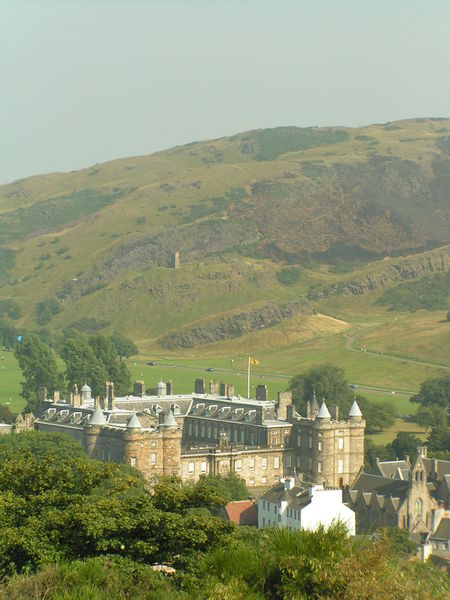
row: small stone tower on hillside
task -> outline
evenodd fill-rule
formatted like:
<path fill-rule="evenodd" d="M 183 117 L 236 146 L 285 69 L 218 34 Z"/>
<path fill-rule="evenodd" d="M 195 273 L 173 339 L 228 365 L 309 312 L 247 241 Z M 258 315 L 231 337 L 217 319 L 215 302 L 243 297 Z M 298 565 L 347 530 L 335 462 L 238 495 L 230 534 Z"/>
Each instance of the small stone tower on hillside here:
<path fill-rule="evenodd" d="M 181 265 L 180 260 L 180 256 L 179 251 L 176 251 L 173 256 L 172 261 L 172 266 L 175 270 L 176 269 L 180 268 Z"/>

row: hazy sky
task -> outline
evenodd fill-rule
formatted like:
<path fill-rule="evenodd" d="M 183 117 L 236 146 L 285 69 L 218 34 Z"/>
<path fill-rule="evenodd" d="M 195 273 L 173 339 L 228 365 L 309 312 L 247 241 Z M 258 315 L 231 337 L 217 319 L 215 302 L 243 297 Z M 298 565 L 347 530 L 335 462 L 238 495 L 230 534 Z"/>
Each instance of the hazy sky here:
<path fill-rule="evenodd" d="M 0 0 L 0 183 L 42 172 L 75 169 L 115 158 L 148 153 L 196 140 L 230 135 L 244 130 L 282 125 L 341 125 L 354 126 L 418 116 L 450 116 L 450 1 L 444 0 L 101 0 Z"/>

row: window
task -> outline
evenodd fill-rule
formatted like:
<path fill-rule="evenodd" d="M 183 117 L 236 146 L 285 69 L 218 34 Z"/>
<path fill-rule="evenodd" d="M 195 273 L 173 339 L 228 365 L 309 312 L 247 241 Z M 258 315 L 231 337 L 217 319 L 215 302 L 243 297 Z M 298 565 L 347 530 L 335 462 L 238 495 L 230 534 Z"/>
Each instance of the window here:
<path fill-rule="evenodd" d="M 150 456 L 150 461 L 151 465 L 155 465 L 156 463 L 156 453 L 151 453 Z"/>
<path fill-rule="evenodd" d="M 264 519 L 263 517 L 262 522 L 263 528 L 265 525 L 265 517 Z"/>
<path fill-rule="evenodd" d="M 277 506 L 278 505 L 274 504 L 274 511 L 276 515 L 277 513 L 277 512 L 278 508 L 277 510 Z"/>
<path fill-rule="evenodd" d="M 267 458 L 262 458 L 261 463 L 262 470 L 263 469 L 267 469 Z"/>
<path fill-rule="evenodd" d="M 212 429 L 211 424 L 208 424 L 207 429 L 207 437 L 210 438 L 211 438 L 211 431 Z"/>
<path fill-rule="evenodd" d="M 323 447 L 323 443 L 320 439 L 318 442 L 318 451 L 322 451 Z"/>
<path fill-rule="evenodd" d="M 415 508 L 417 516 L 418 517 L 422 517 L 423 513 L 423 502 L 421 498 L 418 498 L 416 501 Z"/>
<path fill-rule="evenodd" d="M 201 428 L 201 437 L 205 437 L 205 425 L 206 424 L 202 423 Z"/>
<path fill-rule="evenodd" d="M 302 433 L 298 432 L 297 437 L 297 446 L 300 447 L 301 447 L 301 434 Z"/>
<path fill-rule="evenodd" d="M 130 465 L 134 467 L 136 466 L 136 457 L 130 457 Z"/>
<path fill-rule="evenodd" d="M 281 515 L 278 515 L 278 522 L 281 522 Z"/>
<path fill-rule="evenodd" d="M 206 473 L 207 469 L 207 465 L 206 461 L 202 461 L 201 464 L 201 473 Z"/>
<path fill-rule="evenodd" d="M 343 460 L 339 459 L 338 462 L 338 473 L 343 473 Z"/>
<path fill-rule="evenodd" d="M 235 470 L 237 471 L 242 470 L 242 461 L 243 460 L 239 459 L 235 461 Z"/>
<path fill-rule="evenodd" d="M 285 459 L 285 465 L 288 469 L 289 468 L 292 466 L 292 457 L 290 456 L 286 456 Z"/>
<path fill-rule="evenodd" d="M 311 471 L 312 471 L 312 458 L 310 458 L 312 457 L 308 458 L 308 470 Z"/>
<path fill-rule="evenodd" d="M 249 460 L 249 469 L 253 470 L 255 466 L 255 460 L 256 459 L 252 458 L 250 459 Z"/>
<path fill-rule="evenodd" d="M 322 473 L 322 468 L 323 466 L 321 461 L 318 461 L 317 466 L 317 471 L 318 473 Z"/>
<path fill-rule="evenodd" d="M 238 430 L 236 430 L 238 429 L 234 430 L 233 434 L 234 436 L 234 441 L 237 442 L 238 440 Z"/>
<path fill-rule="evenodd" d="M 195 423 L 194 428 L 194 433 L 195 437 L 198 437 L 199 427 L 198 428 L 198 423 Z"/>
<path fill-rule="evenodd" d="M 344 441 L 343 437 L 339 437 L 338 440 L 338 448 L 339 450 L 343 450 L 344 446 Z"/>
<path fill-rule="evenodd" d="M 194 474 L 195 466 L 196 465 L 192 462 L 191 461 L 188 465 L 188 473 L 190 474 Z"/>
<path fill-rule="evenodd" d="M 311 450 L 312 446 L 313 438 L 312 439 L 312 435 L 310 432 L 308 439 L 308 446 Z"/>
<path fill-rule="evenodd" d="M 263 476 L 261 479 L 261 483 L 264 484 L 268 483 L 267 482 L 267 477 Z"/>
<path fill-rule="evenodd" d="M 240 434 L 240 442 L 243 443 L 244 443 L 244 433 L 245 433 L 243 429 L 241 429 Z"/>
<path fill-rule="evenodd" d="M 262 504 L 263 506 L 263 510 L 265 510 L 266 506 L 266 502 L 263 500 Z"/>
<path fill-rule="evenodd" d="M 274 457 L 274 468 L 277 469 L 278 469 L 280 465 L 280 461 L 279 457 Z"/>
<path fill-rule="evenodd" d="M 273 430 L 272 433 L 272 443 L 273 445 L 277 445 L 278 441 L 277 440 L 277 430 Z"/>
<path fill-rule="evenodd" d="M 254 478 L 250 478 L 249 481 L 249 485 L 254 485 L 255 483 L 255 482 Z"/>
<path fill-rule="evenodd" d="M 296 465 L 299 470 L 301 467 L 301 457 L 299 456 L 297 456 L 296 461 Z"/>

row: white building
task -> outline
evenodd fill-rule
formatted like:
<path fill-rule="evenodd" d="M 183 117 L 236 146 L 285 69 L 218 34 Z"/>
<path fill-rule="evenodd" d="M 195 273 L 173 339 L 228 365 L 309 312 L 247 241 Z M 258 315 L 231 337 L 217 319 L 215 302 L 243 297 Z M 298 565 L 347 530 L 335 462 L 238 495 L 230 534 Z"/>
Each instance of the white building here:
<path fill-rule="evenodd" d="M 349 535 L 355 535 L 355 512 L 342 503 L 342 489 L 327 489 L 320 485 L 312 485 L 308 487 L 295 486 L 294 478 L 281 478 L 278 483 L 262 494 L 258 500 L 258 527 L 284 527 L 290 530 L 299 529 L 316 530 L 321 524 L 326 528 L 338 521 L 343 523 L 347 528 Z"/>

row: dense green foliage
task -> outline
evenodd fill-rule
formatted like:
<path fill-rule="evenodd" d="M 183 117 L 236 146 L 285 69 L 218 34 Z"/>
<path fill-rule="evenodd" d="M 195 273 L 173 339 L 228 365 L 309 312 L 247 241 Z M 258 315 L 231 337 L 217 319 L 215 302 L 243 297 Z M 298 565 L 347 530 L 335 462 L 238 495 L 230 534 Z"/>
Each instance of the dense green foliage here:
<path fill-rule="evenodd" d="M 327 363 L 311 367 L 308 371 L 293 377 L 289 383 L 288 389 L 292 391 L 294 403 L 297 409 L 301 414 L 306 415 L 306 406 L 308 401 L 312 401 L 314 391 L 319 405 L 324 398 L 329 406 L 337 405 L 343 414 L 347 414 L 351 406 L 353 395 L 348 385 L 343 369 L 331 364 Z"/>
<path fill-rule="evenodd" d="M 140 474 L 129 467 L 93 461 L 81 455 L 81 448 L 67 437 L 33 432 L 26 435 L 5 436 L 0 442 L 0 599 L 16 600 L 34 598 L 53 600 L 185 599 L 238 600 L 337 598 L 356 600 L 382 597 L 415 599 L 445 597 L 449 580 L 430 565 L 425 566 L 407 561 L 414 548 L 400 531 L 380 531 L 375 540 L 355 542 L 347 538 L 344 527 L 338 524 L 327 530 L 290 532 L 286 530 L 238 528 L 214 516 L 211 511 L 225 502 L 222 489 L 232 494 L 243 490 L 231 476 L 218 487 L 219 478 L 205 478 L 194 484 L 184 484 L 175 478 L 163 479 L 156 483 L 153 496 L 147 489 Z M 153 563 L 174 566 L 173 574 L 165 577 L 150 568 Z"/>
<path fill-rule="evenodd" d="M 108 191 L 85 189 L 77 192 L 48 199 L 30 206 L 3 213 L 0 217 L 0 237 L 3 241 L 8 240 L 14 240 L 25 237 L 30 233 L 37 230 L 57 227 L 98 211 L 99 209 L 112 203 L 121 195 L 122 191 Z"/>
<path fill-rule="evenodd" d="M 308 371 L 295 376 L 290 380 L 288 389 L 292 391 L 294 403 L 299 413 L 306 416 L 307 402 L 312 401 L 314 390 L 319 406 L 323 398 L 329 407 L 337 405 L 343 418 L 346 416 L 355 397 L 346 379 L 343 369 L 327 363 L 311 367 Z M 367 424 L 366 433 L 375 433 L 385 429 L 394 423 L 396 412 L 394 404 L 390 402 L 380 402 L 369 400 L 359 394 L 356 398 Z"/>
<path fill-rule="evenodd" d="M 250 135 L 243 138 L 242 153 L 255 153 L 256 160 L 272 160 L 287 152 L 294 152 L 310 148 L 338 143 L 348 139 L 348 133 L 342 130 L 287 127 L 278 127 L 278 128 L 254 131 Z"/>
<path fill-rule="evenodd" d="M 450 375 L 442 376 L 444 377 L 428 379 L 422 383 L 418 394 L 414 395 L 411 399 L 411 401 L 420 405 L 416 417 L 417 421 L 427 427 L 432 427 L 427 442 L 430 449 L 435 452 L 446 452 L 450 451 L 450 428 L 448 422 L 448 416 L 450 409 Z"/>
<path fill-rule="evenodd" d="M 16 345 L 15 354 L 24 377 L 22 384 L 22 396 L 28 401 L 28 410 L 33 410 L 37 399 L 37 392 L 40 387 L 46 387 L 50 393 L 62 387 L 62 380 L 59 374 L 55 356 L 52 350 L 35 335 L 31 335 L 25 337 L 21 342 Z"/>
<path fill-rule="evenodd" d="M 3 347 L 10 348 L 14 347 L 17 340 L 17 331 L 15 327 L 2 318 L 0 316 L 0 345 Z"/>
<path fill-rule="evenodd" d="M 121 361 L 123 357 L 128 358 L 138 353 L 138 349 L 132 340 L 118 333 L 114 333 L 110 338 L 111 342 L 115 345 L 116 354 Z"/>
<path fill-rule="evenodd" d="M 394 310 L 398 311 L 407 310 L 413 312 L 421 309 L 432 310 L 446 309 L 449 307 L 450 285 L 450 272 L 445 273 L 436 273 L 430 276 L 424 277 L 417 281 L 408 282 L 399 284 L 398 286 L 387 291 L 377 300 L 377 303 L 384 306 L 389 306 L 389 310 Z"/>
<path fill-rule="evenodd" d="M 55 445 L 46 436 L 40 446 L 38 437 L 30 437 L 34 451 L 23 449 L 18 454 L 14 445 L 2 444 L 0 466 L 0 577 L 37 568 L 56 561 L 97 556 L 104 554 L 115 554 L 143 562 L 166 561 L 175 562 L 181 558 L 185 559 L 195 551 L 205 550 L 216 544 L 233 529 L 232 525 L 212 516 L 208 511 L 189 513 L 166 511 L 157 508 L 151 495 L 146 488 L 139 472 L 116 464 L 93 461 L 84 456 L 68 457 L 66 453 L 54 453 Z M 205 504 L 193 486 L 188 492 L 197 499 L 196 508 L 210 507 L 209 499 Z"/>
<path fill-rule="evenodd" d="M 281 284 L 287 286 L 294 286 L 298 281 L 300 277 L 300 270 L 295 267 L 285 267 L 276 273 L 276 277 Z"/>
<path fill-rule="evenodd" d="M 39 325 L 45 325 L 51 321 L 52 317 L 60 312 L 60 306 L 57 300 L 53 298 L 45 298 L 36 304 L 36 320 Z"/>
<path fill-rule="evenodd" d="M 111 339 L 100 334 L 95 334 L 89 338 L 79 333 L 72 331 L 67 338 L 61 353 L 66 365 L 66 378 L 71 387 L 77 384 L 80 388 L 86 381 L 91 386 L 93 396 L 103 396 L 105 381 L 113 381 L 117 395 L 126 395 L 131 389 L 131 377 L 127 366 L 119 360 L 117 348 Z"/>

